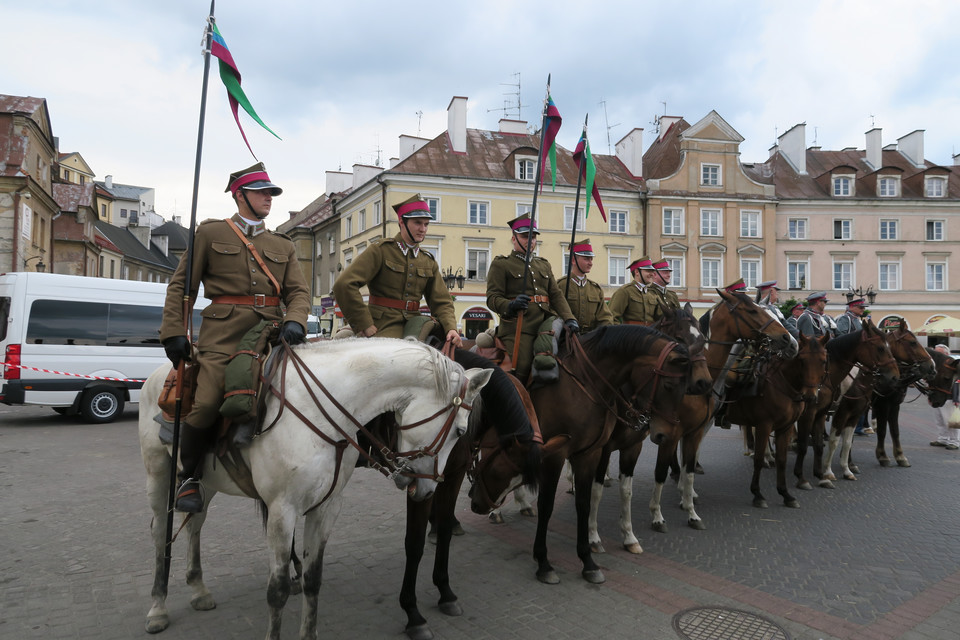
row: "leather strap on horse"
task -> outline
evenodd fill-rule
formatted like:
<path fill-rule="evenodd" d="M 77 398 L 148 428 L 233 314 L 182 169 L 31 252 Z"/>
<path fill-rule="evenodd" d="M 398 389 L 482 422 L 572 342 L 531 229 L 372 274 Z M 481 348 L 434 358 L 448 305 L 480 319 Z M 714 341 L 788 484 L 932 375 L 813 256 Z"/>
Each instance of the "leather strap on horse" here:
<path fill-rule="evenodd" d="M 278 295 L 281 293 L 281 288 L 278 282 L 257 251 L 251 240 L 247 238 L 232 219 L 227 218 L 226 222 L 235 233 L 250 252 L 264 273 L 270 281 Z"/>

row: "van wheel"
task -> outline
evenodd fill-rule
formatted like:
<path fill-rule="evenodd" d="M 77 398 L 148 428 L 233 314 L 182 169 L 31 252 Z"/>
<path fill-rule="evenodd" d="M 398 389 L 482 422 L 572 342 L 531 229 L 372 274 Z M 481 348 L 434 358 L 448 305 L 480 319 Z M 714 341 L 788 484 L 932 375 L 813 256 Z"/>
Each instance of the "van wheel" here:
<path fill-rule="evenodd" d="M 105 423 L 112 422 L 122 413 L 124 402 L 116 390 L 108 387 L 98 387 L 86 391 L 80 405 L 80 411 L 85 420 L 92 423 Z"/>

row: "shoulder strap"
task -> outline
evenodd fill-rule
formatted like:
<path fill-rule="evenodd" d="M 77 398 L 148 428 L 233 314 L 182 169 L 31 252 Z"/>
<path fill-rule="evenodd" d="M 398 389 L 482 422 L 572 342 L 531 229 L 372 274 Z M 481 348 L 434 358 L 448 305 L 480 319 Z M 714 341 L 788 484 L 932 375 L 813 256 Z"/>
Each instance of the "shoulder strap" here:
<path fill-rule="evenodd" d="M 252 242 L 244 235 L 236 224 L 228 217 L 226 221 L 230 227 L 238 236 L 250 252 L 262 270 L 270 280 L 278 295 L 281 295 L 281 287 L 257 251 Z"/>

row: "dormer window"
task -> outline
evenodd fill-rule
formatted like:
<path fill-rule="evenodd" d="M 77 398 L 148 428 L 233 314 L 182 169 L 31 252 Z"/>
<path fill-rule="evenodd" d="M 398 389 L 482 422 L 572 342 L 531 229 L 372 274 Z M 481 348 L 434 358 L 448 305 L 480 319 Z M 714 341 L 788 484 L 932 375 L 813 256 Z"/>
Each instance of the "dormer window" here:
<path fill-rule="evenodd" d="M 536 159 L 528 157 L 518 157 L 516 160 L 515 175 L 518 180 L 531 181 L 535 180 Z"/>
<path fill-rule="evenodd" d="M 833 184 L 833 195 L 836 197 L 850 197 L 853 193 L 853 176 L 843 175 L 845 176 L 834 176 L 832 180 Z"/>
<path fill-rule="evenodd" d="M 878 195 L 881 197 L 895 197 L 899 195 L 899 180 L 895 177 L 880 177 L 878 180 Z"/>
<path fill-rule="evenodd" d="M 722 186 L 722 179 L 721 166 L 718 164 L 701 163 L 701 186 Z"/>
<path fill-rule="evenodd" d="M 945 196 L 946 190 L 946 179 L 943 177 L 925 177 L 925 193 L 926 197 L 930 197 L 941 198 Z"/>

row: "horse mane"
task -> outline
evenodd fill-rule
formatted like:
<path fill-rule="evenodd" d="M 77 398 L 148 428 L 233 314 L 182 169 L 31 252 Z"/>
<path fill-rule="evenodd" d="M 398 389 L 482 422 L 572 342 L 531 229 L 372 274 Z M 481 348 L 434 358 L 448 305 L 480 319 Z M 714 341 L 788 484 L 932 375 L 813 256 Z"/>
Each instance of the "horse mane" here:
<path fill-rule="evenodd" d="M 640 351 L 650 351 L 657 340 L 662 339 L 670 341 L 675 341 L 668 336 L 658 331 L 648 327 L 637 325 L 605 325 L 580 337 L 581 342 L 585 350 L 590 352 L 594 356 L 604 356 L 614 353 L 621 353 Z M 685 356 L 689 355 L 686 345 L 679 343 L 675 350 Z"/>
<path fill-rule="evenodd" d="M 846 357 L 850 355 L 860 341 L 863 331 L 862 329 L 830 339 L 827 343 L 827 349 L 828 353 L 831 358 L 842 357 Z"/>
<path fill-rule="evenodd" d="M 710 324 L 713 308 L 711 308 L 704 314 L 700 317 L 699 322 L 700 330 L 703 335 L 709 337 L 710 331 Z"/>

